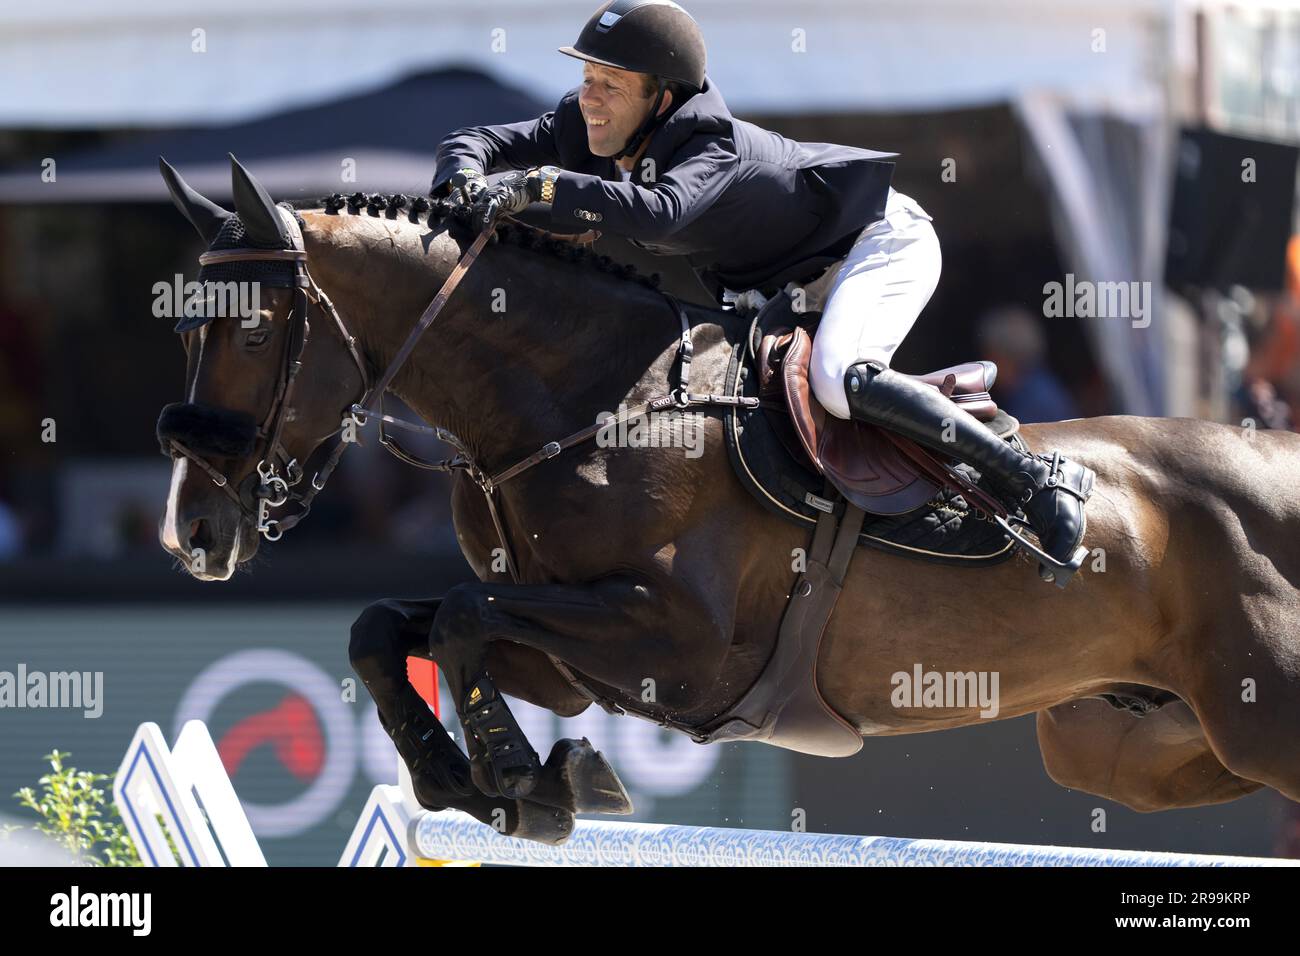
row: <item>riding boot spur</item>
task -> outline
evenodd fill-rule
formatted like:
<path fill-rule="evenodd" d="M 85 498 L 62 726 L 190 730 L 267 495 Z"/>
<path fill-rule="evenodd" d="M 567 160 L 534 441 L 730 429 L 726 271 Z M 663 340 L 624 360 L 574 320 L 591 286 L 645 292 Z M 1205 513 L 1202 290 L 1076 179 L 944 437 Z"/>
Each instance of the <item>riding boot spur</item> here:
<path fill-rule="evenodd" d="M 852 365 L 845 374 L 845 388 L 852 417 L 894 431 L 934 451 L 972 465 L 999 490 L 1021 506 L 1043 552 L 1055 562 L 1055 567 L 1040 562 L 1040 576 L 1063 588 L 1088 555 L 1081 543 L 1086 529 L 1085 504 L 1091 493 L 1095 477 L 1092 470 L 1057 453 L 1041 456 L 1026 455 L 996 435 L 936 389 L 873 360 Z"/>

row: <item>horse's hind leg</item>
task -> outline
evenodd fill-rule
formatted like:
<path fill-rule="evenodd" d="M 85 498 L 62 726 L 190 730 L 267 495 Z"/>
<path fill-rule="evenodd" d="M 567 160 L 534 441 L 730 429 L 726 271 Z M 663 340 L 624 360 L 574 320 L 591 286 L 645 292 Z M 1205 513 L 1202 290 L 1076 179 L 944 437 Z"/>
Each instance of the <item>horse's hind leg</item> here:
<path fill-rule="evenodd" d="M 466 796 L 474 792 L 467 759 L 440 725 L 408 680 L 406 658 L 413 653 L 426 654 L 427 633 L 440 601 L 408 601 L 388 599 L 368 606 L 352 625 L 349 652 L 350 662 L 376 703 L 381 724 L 394 742 L 412 774 L 412 782 L 422 804 L 433 807 L 453 795 Z"/>
<path fill-rule="evenodd" d="M 1194 708 L 1217 758 L 1235 773 L 1277 790 L 1289 798 L 1300 803 L 1300 642 L 1296 641 L 1300 618 L 1300 591 L 1281 596 L 1275 590 L 1242 588 L 1233 592 L 1232 605 L 1216 618 L 1213 626 L 1199 629 L 1203 637 L 1187 656 L 1182 683 L 1188 690 L 1183 695 Z"/>
<path fill-rule="evenodd" d="M 1231 801 L 1259 789 L 1262 785 L 1231 773 L 1215 756 L 1191 708 L 1177 700 L 1141 717 L 1097 699 L 1077 699 L 1037 713 L 1038 737 L 1046 771 L 1059 784 L 1119 802 L 1140 812 L 1207 805 Z"/>
<path fill-rule="evenodd" d="M 1242 433 L 1236 430 L 1218 432 L 1217 446 L 1189 449 L 1178 457 L 1182 462 L 1216 462 L 1198 475 L 1189 472 L 1182 481 L 1198 486 L 1169 512 L 1170 536 L 1164 563 L 1163 599 L 1177 628 L 1146 657 L 1163 686 L 1174 688 L 1193 708 L 1218 759 L 1234 773 L 1272 788 L 1300 803 L 1300 509 L 1290 491 L 1300 462 L 1300 435 L 1282 432 Z M 1178 503 L 1177 495 L 1166 494 L 1165 500 Z"/>

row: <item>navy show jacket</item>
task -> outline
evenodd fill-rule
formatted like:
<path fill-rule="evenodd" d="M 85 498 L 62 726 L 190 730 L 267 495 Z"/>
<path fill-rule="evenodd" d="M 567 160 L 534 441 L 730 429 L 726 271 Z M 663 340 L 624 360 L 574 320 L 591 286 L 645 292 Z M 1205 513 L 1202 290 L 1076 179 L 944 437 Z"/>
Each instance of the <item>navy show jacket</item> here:
<path fill-rule="evenodd" d="M 459 168 L 472 167 L 486 173 L 554 164 L 565 171 L 558 180 L 550 214 L 551 229 L 574 233 L 593 228 L 623 236 L 652 253 L 684 256 L 714 296 L 724 287 L 737 291 L 758 288 L 770 294 L 789 281 L 808 282 L 845 255 L 860 230 L 884 216 L 896 154 L 831 144 L 797 142 L 732 116 L 715 84 L 706 77 L 703 90 L 685 100 L 653 134 L 629 181 L 622 181 L 614 160 L 590 153 L 576 88 L 566 94 L 554 110 L 533 121 L 457 129 L 446 136 L 437 148 L 433 196 L 446 195 L 447 181 Z"/>

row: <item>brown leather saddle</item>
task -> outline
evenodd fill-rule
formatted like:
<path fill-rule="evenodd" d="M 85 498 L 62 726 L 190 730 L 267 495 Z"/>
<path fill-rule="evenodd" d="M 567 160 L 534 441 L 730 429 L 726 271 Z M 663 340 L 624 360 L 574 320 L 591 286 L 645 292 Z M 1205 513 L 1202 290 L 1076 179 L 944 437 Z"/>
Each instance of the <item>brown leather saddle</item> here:
<path fill-rule="evenodd" d="M 964 483 L 955 483 L 952 471 L 932 453 L 901 436 L 868 424 L 830 416 L 811 392 L 808 371 L 813 339 L 806 327 L 781 327 L 763 330 L 757 351 L 760 400 L 783 444 L 793 457 L 827 477 L 848 500 L 872 514 L 895 515 L 907 513 L 929 502 L 942 486 L 970 494 L 972 488 Z M 999 410 L 989 393 L 998 372 L 993 362 L 976 361 L 913 377 L 937 389 L 1004 438 L 1015 433 L 1019 423 Z"/>

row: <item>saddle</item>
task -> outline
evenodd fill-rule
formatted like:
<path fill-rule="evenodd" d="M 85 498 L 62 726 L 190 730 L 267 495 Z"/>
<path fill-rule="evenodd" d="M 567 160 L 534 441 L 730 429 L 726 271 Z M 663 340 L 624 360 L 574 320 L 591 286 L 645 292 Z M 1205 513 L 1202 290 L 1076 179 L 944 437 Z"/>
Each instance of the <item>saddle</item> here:
<path fill-rule="evenodd" d="M 759 401 L 772 420 L 773 429 L 793 458 L 827 478 L 845 498 L 871 514 L 902 515 L 928 502 L 944 486 L 967 492 L 973 491 L 965 482 L 954 484 L 954 475 L 932 453 L 903 437 L 870 424 L 829 415 L 812 393 L 809 378 L 813 333 L 821 315 L 800 316 L 788 310 L 788 297 L 782 295 L 767 303 L 754 319 L 750 342 L 757 368 Z M 988 361 L 975 361 L 912 377 L 934 388 L 1004 438 L 1016 432 L 1019 423 L 999 410 L 990 393 L 997 376 L 996 364 Z"/>
<path fill-rule="evenodd" d="M 944 459 L 904 438 L 865 423 L 835 418 L 823 409 L 807 384 L 812 335 L 821 313 L 794 311 L 787 291 L 773 297 L 736 332 L 723 394 L 752 398 L 756 407 L 736 408 L 724 417 L 724 432 L 734 472 L 753 497 L 771 513 L 809 528 L 824 514 L 842 514 L 850 504 L 867 513 L 858 541 L 862 545 L 913 558 L 968 567 L 996 563 L 1011 557 L 1012 545 L 996 522 L 979 519 L 1002 507 L 982 484 L 980 472 L 966 464 Z M 997 370 L 991 362 L 975 362 L 919 376 L 982 421 L 1000 437 L 1023 448 L 1017 421 L 998 408 L 988 394 Z"/>
<path fill-rule="evenodd" d="M 804 326 L 780 327 L 762 334 L 757 352 L 760 402 L 777 418 L 776 429 L 790 453 L 826 476 L 847 499 L 870 513 L 890 515 L 910 512 L 932 498 L 939 488 L 952 483 L 950 475 L 928 452 L 906 438 L 865 423 L 829 415 L 813 394 L 808 379 L 813 337 Z M 912 377 L 935 388 L 978 420 L 989 423 L 998 421 L 999 409 L 989 393 L 998 372 L 993 362 L 976 361 Z"/>
<path fill-rule="evenodd" d="M 734 473 L 755 499 L 770 511 L 812 530 L 806 564 L 791 588 L 774 651 L 754 684 L 724 713 L 695 729 L 697 741 L 760 740 L 797 751 L 827 756 L 849 756 L 862 746 L 861 732 L 830 707 L 820 693 L 817 677 L 819 650 L 858 545 L 913 559 L 964 567 L 988 567 L 1012 558 L 1015 547 L 996 522 L 987 519 L 989 504 L 1000 507 L 970 465 L 943 460 L 905 438 L 870 425 L 829 416 L 808 385 L 813 330 L 820 316 L 793 313 L 785 291 L 763 305 L 744 338 L 728 336 L 733 348 L 725 383 L 725 395 L 752 399 L 732 406 L 723 423 Z M 997 371 L 991 362 L 974 362 L 915 377 L 940 391 L 1007 440 L 1022 446 L 1016 420 L 998 410 L 989 393 Z"/>

